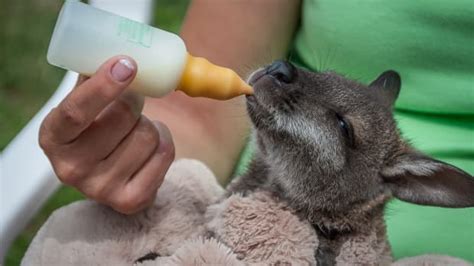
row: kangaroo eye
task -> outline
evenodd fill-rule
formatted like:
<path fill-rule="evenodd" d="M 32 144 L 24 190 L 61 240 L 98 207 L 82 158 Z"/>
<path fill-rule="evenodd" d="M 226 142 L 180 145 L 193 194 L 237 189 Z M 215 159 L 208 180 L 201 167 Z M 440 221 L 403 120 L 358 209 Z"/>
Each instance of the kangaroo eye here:
<path fill-rule="evenodd" d="M 338 121 L 338 125 L 344 137 L 347 141 L 349 145 L 349 146 L 353 147 L 354 145 L 354 141 L 353 130 L 351 125 L 345 118 L 338 114 L 336 114 L 336 117 Z"/>

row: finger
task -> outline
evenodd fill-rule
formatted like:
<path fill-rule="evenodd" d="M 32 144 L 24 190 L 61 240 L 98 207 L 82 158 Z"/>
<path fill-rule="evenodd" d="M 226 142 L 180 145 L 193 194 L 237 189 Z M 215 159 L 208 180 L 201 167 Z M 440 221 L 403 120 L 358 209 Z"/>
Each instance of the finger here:
<path fill-rule="evenodd" d="M 111 199 L 112 205 L 117 211 L 128 214 L 134 213 L 148 207 L 153 201 L 156 196 L 156 193 L 163 181 L 167 171 L 174 159 L 175 154 L 173 141 L 169 129 L 162 123 L 157 122 L 155 123 L 160 133 L 160 142 L 152 157 L 150 157 L 144 165 L 131 177 L 122 190 L 117 190 L 113 195 L 114 198 Z"/>
<path fill-rule="evenodd" d="M 136 65 L 131 58 L 120 56 L 111 59 L 104 63 L 94 75 L 75 88 L 51 113 L 45 121 L 47 128 L 50 132 L 52 140 L 60 144 L 69 142 L 74 139 L 86 128 L 91 124 L 99 113 L 122 93 L 132 81 L 136 73 Z"/>
<path fill-rule="evenodd" d="M 159 143 L 158 147 L 153 155 L 139 171 L 135 173 L 133 177 L 129 180 L 127 186 L 130 187 L 149 187 L 149 186 L 157 188 L 162 182 L 167 170 L 173 161 L 174 160 L 175 152 L 174 145 L 171 134 L 168 128 L 163 123 L 159 122 L 154 122 L 159 132 Z"/>
<path fill-rule="evenodd" d="M 144 102 L 143 97 L 132 92 L 124 92 L 118 99 L 108 106 L 88 128 L 80 134 L 73 143 L 67 145 L 69 152 L 73 152 L 75 157 L 82 158 L 88 161 L 100 161 L 109 155 L 135 126 L 140 118 Z"/>
<path fill-rule="evenodd" d="M 107 158 L 100 162 L 86 180 L 81 184 L 80 189 L 83 193 L 97 200 L 103 193 L 104 188 L 108 186 L 115 189 L 123 186 L 132 175 L 142 167 L 158 146 L 159 140 L 159 134 L 152 122 L 142 115 L 137 124 L 133 129 Z"/>

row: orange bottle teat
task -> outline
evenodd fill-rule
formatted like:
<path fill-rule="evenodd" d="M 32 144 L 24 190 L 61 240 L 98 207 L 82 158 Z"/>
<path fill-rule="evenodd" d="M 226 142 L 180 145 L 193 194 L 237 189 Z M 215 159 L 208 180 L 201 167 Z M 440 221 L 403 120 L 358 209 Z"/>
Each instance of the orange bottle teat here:
<path fill-rule="evenodd" d="M 253 94 L 253 89 L 244 81 L 231 69 L 215 65 L 211 63 L 205 58 L 197 57 L 188 54 L 186 64 L 179 85 L 177 89 L 182 91 L 188 95 L 194 97 L 204 97 L 222 100 L 226 100 L 240 95 L 249 94 Z"/>

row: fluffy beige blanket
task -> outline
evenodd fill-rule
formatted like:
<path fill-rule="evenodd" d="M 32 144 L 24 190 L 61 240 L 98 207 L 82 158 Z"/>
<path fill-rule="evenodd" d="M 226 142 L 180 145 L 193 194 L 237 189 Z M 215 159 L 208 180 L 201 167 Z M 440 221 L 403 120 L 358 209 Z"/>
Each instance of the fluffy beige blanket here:
<path fill-rule="evenodd" d="M 22 265 L 165 265 L 316 265 L 314 253 L 318 246 L 318 239 L 311 225 L 305 221 L 300 220 L 284 203 L 277 201 L 265 192 L 256 192 L 248 196 L 234 195 L 228 198 L 223 198 L 224 190 L 217 182 L 210 170 L 200 162 L 192 160 L 179 160 L 172 165 L 152 207 L 140 213 L 130 216 L 122 215 L 109 208 L 90 201 L 75 202 L 54 212 L 35 237 L 22 261 Z M 337 265 L 382 265 L 392 263 L 390 256 L 384 256 L 368 235 L 366 238 L 355 238 L 347 242 L 336 259 Z M 446 256 L 427 255 L 400 260 L 391 265 L 472 265 L 464 261 Z"/>

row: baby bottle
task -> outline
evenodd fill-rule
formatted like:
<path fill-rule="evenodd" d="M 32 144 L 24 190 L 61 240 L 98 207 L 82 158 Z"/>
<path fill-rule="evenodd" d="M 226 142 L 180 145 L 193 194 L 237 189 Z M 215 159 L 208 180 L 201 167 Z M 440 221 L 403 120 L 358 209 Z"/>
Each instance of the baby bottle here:
<path fill-rule="evenodd" d="M 47 59 L 50 64 L 86 75 L 92 75 L 105 60 L 116 55 L 126 55 L 131 57 L 136 61 L 138 68 L 137 76 L 132 83 L 131 88 L 143 94 L 154 97 L 160 97 L 174 90 L 178 89 L 190 96 L 196 97 L 200 96 L 224 100 L 240 95 L 252 93 L 252 88 L 248 85 L 232 70 L 215 65 L 203 58 L 195 57 L 187 53 L 186 47 L 182 39 L 176 35 L 93 7 L 75 0 L 66 0 L 59 15 L 48 50 Z"/>

